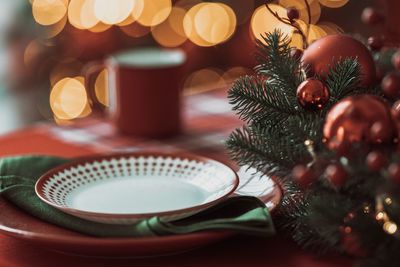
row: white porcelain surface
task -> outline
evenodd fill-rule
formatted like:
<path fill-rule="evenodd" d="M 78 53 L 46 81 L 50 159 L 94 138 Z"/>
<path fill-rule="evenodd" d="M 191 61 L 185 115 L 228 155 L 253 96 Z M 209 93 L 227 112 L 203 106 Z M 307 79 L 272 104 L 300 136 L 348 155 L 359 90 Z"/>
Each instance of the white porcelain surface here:
<path fill-rule="evenodd" d="M 191 184 L 180 179 L 170 179 L 166 177 L 122 177 L 120 178 L 115 178 L 103 181 L 98 181 L 85 186 L 80 187 L 69 194 L 66 200 L 67 205 L 72 208 L 85 211 L 120 214 L 135 213 L 149 213 L 162 212 L 186 208 L 202 204 L 206 201 L 207 197 L 210 193 L 197 186 Z"/>
<path fill-rule="evenodd" d="M 61 167 L 41 177 L 36 186 L 36 191 L 39 197 L 49 204 L 69 214 L 93 221 L 108 223 L 132 223 L 155 216 L 163 217 L 165 219 L 178 219 L 200 211 L 231 194 L 237 186 L 238 180 L 236 173 L 228 167 L 216 161 L 198 157 L 193 157 L 162 155 L 145 155 L 136 154 L 129 156 L 110 156 L 82 161 Z"/>

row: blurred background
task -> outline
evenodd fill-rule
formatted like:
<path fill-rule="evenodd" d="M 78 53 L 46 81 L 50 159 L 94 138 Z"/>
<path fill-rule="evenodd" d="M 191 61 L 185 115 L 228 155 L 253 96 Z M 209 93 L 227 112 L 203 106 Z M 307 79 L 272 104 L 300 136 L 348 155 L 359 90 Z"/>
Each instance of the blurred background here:
<path fill-rule="evenodd" d="M 83 70 L 88 61 L 100 60 L 117 51 L 146 46 L 179 47 L 185 50 L 188 56 L 187 66 L 182 79 L 184 94 L 191 94 L 216 88 L 227 88 L 232 81 L 239 76 L 251 72 L 254 65 L 254 40 L 262 33 L 278 28 L 292 37 L 292 45 L 302 49 L 302 38 L 292 28 L 277 20 L 264 6 L 267 1 L 249 0 L 227 0 L 211 1 L 189 0 L 31 0 L 0 0 L 0 135 L 38 121 L 47 121 L 61 125 L 68 125 L 93 113 L 93 102 L 99 103 L 105 107 L 108 105 L 107 76 L 106 70 L 100 72 L 95 81 L 94 100 L 90 98 L 85 85 Z M 286 8 L 295 7 L 300 13 L 300 25 L 309 29 L 307 36 L 309 42 L 329 34 L 345 32 L 362 37 L 384 33 L 397 42 L 399 24 L 397 12 L 400 8 L 399 0 L 307 0 L 310 6 L 310 18 L 308 18 L 304 0 L 276 0 L 270 7 L 282 17 L 286 17 Z M 366 6 L 372 6 L 386 18 L 384 22 L 373 27 L 362 22 L 361 17 L 362 12 Z"/>

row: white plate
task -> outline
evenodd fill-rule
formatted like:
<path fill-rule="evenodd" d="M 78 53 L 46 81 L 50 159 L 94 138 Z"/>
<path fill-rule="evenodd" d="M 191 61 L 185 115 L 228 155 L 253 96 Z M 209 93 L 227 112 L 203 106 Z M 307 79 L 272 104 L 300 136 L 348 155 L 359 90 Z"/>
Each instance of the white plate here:
<path fill-rule="evenodd" d="M 239 182 L 237 175 L 232 169 L 221 163 L 210 159 L 191 155 L 152 153 L 133 153 L 93 157 L 76 161 L 59 167 L 47 173 L 39 179 L 36 185 L 36 192 L 43 201 L 67 213 L 89 220 L 106 223 L 130 224 L 150 217 L 157 216 L 167 219 L 176 219 L 191 215 L 204 209 L 229 196 L 236 188 Z"/>

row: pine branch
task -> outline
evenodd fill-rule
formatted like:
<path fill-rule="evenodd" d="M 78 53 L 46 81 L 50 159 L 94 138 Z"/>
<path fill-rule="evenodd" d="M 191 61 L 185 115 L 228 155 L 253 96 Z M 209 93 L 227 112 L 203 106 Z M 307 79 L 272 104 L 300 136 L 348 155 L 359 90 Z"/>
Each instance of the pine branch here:
<path fill-rule="evenodd" d="M 277 85 L 286 94 L 293 99 L 296 99 L 296 87 L 305 79 L 301 72 L 301 65 L 300 60 L 295 58 L 290 55 L 291 48 L 290 43 L 290 39 L 286 36 L 282 34 L 279 30 L 275 30 L 273 33 L 262 35 L 263 41 L 257 40 L 257 44 L 258 52 L 256 57 L 258 64 L 255 68 L 258 74 L 265 76 L 272 83 Z"/>
<path fill-rule="evenodd" d="M 257 169 L 263 171 L 267 173 L 273 171 L 280 172 L 278 171 L 288 172 L 290 167 L 286 167 L 276 163 L 282 161 L 282 158 L 277 154 L 271 153 L 265 143 L 262 142 L 262 138 L 255 136 L 251 129 L 247 127 L 243 127 L 242 129 L 237 129 L 232 133 L 227 141 L 227 145 L 231 158 L 235 160 L 240 166 L 248 165 Z M 279 144 L 274 144 L 273 151 L 280 150 Z"/>
<path fill-rule="evenodd" d="M 258 121 L 262 120 L 271 125 L 274 125 L 279 122 L 285 120 L 290 116 L 300 112 L 297 103 L 297 99 L 294 105 L 294 100 L 289 98 L 286 93 L 272 85 L 266 80 L 259 77 L 251 76 L 245 76 L 238 79 L 231 88 L 228 93 L 229 104 L 233 105 L 233 110 L 237 112 L 241 119 L 249 123 L 253 121 Z"/>
<path fill-rule="evenodd" d="M 328 87 L 330 91 L 331 96 L 334 100 L 334 102 L 337 102 L 348 95 L 353 93 L 355 89 L 359 86 L 361 79 L 361 69 L 360 65 L 356 59 L 348 58 L 338 62 L 335 66 L 330 68 L 329 74 L 325 82 Z"/>
<path fill-rule="evenodd" d="M 232 158 L 237 161 L 239 165 L 248 165 L 266 173 L 272 175 L 285 175 L 289 174 L 294 165 L 298 164 L 299 160 L 306 162 L 310 161 L 311 157 L 304 143 L 308 138 L 308 134 L 313 131 L 308 130 L 315 127 L 311 124 L 305 120 L 290 118 L 284 126 L 274 127 L 256 124 L 238 129 L 231 134 L 227 142 L 228 149 Z"/>

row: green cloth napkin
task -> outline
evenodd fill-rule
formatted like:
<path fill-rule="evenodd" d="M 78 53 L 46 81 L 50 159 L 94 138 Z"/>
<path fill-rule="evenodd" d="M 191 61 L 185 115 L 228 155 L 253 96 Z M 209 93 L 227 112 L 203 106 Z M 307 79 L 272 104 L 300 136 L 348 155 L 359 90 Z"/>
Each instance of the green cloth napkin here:
<path fill-rule="evenodd" d="M 26 212 L 44 221 L 84 234 L 100 237 L 134 237 L 167 235 L 191 233 L 196 231 L 221 229 L 234 231 L 239 233 L 266 236 L 275 234 L 274 227 L 265 204 L 255 197 L 243 196 L 230 198 L 202 212 L 183 219 L 167 222 L 157 217 L 144 220 L 135 225 L 115 225 L 92 222 L 69 215 L 58 210 L 41 201 L 35 193 L 34 186 L 38 178 L 48 170 L 69 161 L 62 158 L 42 156 L 21 156 L 0 159 L 0 194 L 8 200 Z"/>

